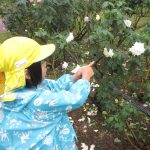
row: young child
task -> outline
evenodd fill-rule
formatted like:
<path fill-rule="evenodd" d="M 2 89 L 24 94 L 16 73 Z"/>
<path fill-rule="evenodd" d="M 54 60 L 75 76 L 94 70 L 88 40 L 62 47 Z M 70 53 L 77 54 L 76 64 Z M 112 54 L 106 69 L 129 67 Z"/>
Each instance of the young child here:
<path fill-rule="evenodd" d="M 1 92 L 0 101 L 0 149 L 3 150 L 30 150 L 28 149 L 37 150 L 73 150 L 77 149 L 75 142 L 76 142 L 76 135 L 71 123 L 69 121 L 67 113 L 82 106 L 86 100 L 90 92 L 90 79 L 94 73 L 91 64 L 80 68 L 74 75 L 66 74 L 62 76 L 57 80 L 45 79 L 46 71 L 46 62 L 43 60 L 54 52 L 55 48 L 54 44 L 44 45 L 40 45 L 35 41 L 29 38 L 25 37 L 14 37 L 5 41 L 0 47 L 0 54 L 1 58 L 0 63 L 0 72 L 4 74 L 5 78 L 4 84 L 0 88 Z"/>

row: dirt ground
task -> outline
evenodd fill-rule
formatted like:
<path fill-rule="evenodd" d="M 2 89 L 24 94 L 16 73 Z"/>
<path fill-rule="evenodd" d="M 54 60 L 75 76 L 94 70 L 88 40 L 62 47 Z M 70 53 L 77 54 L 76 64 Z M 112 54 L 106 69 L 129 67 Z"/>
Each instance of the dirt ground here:
<path fill-rule="evenodd" d="M 70 113 L 69 115 L 73 121 L 73 125 L 77 135 L 78 139 L 78 144 L 77 142 L 78 148 L 80 150 L 134 150 L 134 148 L 130 146 L 131 145 L 124 140 L 119 140 L 119 142 L 115 142 L 114 143 L 115 139 L 119 139 L 118 135 L 112 131 L 108 131 L 105 126 L 101 113 L 97 111 L 97 113 L 93 114 L 87 112 L 93 112 L 93 110 L 96 110 L 96 107 L 89 99 L 82 107 Z"/>

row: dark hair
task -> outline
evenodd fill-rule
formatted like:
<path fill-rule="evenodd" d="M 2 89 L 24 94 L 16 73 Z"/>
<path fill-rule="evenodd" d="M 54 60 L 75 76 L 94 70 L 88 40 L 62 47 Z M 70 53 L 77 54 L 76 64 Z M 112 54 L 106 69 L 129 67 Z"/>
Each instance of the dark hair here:
<path fill-rule="evenodd" d="M 37 86 L 40 82 L 41 84 L 42 78 L 42 73 L 41 62 L 38 62 L 34 63 L 30 66 L 27 68 L 29 74 L 31 79 L 26 79 L 26 87 L 30 88 L 34 86 Z"/>

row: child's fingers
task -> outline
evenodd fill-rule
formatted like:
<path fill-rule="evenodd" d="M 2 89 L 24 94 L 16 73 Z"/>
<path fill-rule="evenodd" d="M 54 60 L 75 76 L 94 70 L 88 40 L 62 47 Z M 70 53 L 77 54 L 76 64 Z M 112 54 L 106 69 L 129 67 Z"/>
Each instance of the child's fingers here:
<path fill-rule="evenodd" d="M 88 66 L 91 67 L 95 64 L 95 61 L 93 61 L 89 63 Z"/>

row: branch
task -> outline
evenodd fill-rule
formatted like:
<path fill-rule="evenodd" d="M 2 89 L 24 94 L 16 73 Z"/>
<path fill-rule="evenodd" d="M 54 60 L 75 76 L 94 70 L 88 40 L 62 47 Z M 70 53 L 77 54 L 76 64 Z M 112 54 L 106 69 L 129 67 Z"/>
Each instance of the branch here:
<path fill-rule="evenodd" d="M 135 22 L 134 27 L 136 30 L 137 26 L 138 22 L 139 22 L 143 15 L 143 8 L 141 8 L 141 15 L 140 13 L 139 18 L 138 16 Z"/>
<path fill-rule="evenodd" d="M 64 51 L 66 51 L 74 60 L 75 58 L 75 62 L 78 64 L 79 64 L 78 60 L 75 55 L 65 48 L 64 47 Z"/>
<path fill-rule="evenodd" d="M 87 30 L 86 27 L 87 29 L 87 25 L 85 25 L 81 31 L 80 30 L 80 34 L 79 32 L 78 35 L 73 39 L 76 41 L 77 41 L 81 40 L 84 36 L 86 34 Z"/>

